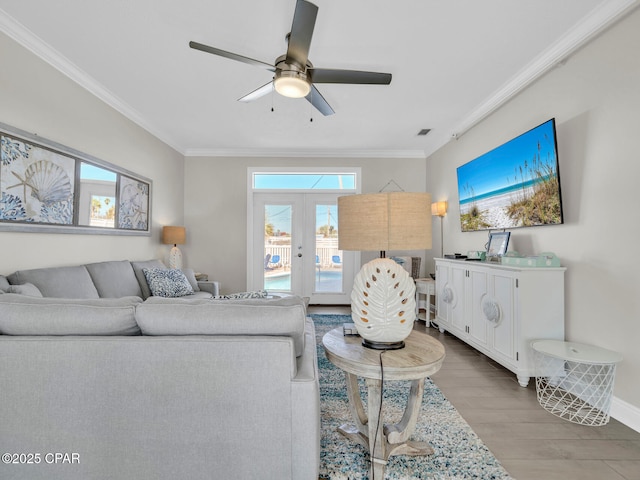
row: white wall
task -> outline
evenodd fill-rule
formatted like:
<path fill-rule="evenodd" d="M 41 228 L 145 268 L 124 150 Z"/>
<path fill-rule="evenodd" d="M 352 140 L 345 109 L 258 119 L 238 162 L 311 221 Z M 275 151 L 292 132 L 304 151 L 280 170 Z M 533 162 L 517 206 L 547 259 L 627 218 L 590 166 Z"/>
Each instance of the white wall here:
<path fill-rule="evenodd" d="M 637 51 L 640 40 L 640 9 L 578 52 L 564 65 L 553 70 L 456 141 L 452 141 L 428 159 L 429 185 L 436 199 L 449 199 L 450 209 L 444 220 L 445 252 L 481 250 L 488 236 L 485 232 L 462 233 L 459 225 L 456 168 L 495 147 L 552 117 L 556 118 L 565 225 L 514 229 L 510 249 L 527 254 L 553 250 L 567 268 L 565 289 L 566 335 L 567 340 L 596 345 L 622 353 L 624 361 L 619 365 L 615 389 L 616 397 L 640 410 L 640 261 L 637 252 L 640 235 L 640 153 L 639 131 L 640 99 L 640 56 Z"/>
<path fill-rule="evenodd" d="M 185 175 L 185 223 L 187 227 L 188 243 L 182 250 L 188 267 L 207 273 L 210 278 L 221 281 L 223 293 L 243 291 L 247 288 L 246 240 L 247 230 L 247 167 L 281 167 L 300 168 L 317 166 L 362 167 L 362 193 L 379 192 L 392 178 L 404 191 L 424 192 L 426 183 L 426 163 L 424 159 L 319 159 L 303 158 L 299 159 L 255 158 L 223 158 L 193 157 L 186 160 Z M 377 255 L 369 252 L 362 254 L 362 262 L 366 263 Z M 424 255 L 424 252 L 403 252 L 402 254 Z"/>
<path fill-rule="evenodd" d="M 153 180 L 151 237 L 132 237 L 126 236 L 0 232 L 0 274 L 7 274 L 19 269 L 73 264 L 114 259 L 135 259 L 162 258 L 169 250 L 159 242 L 161 226 L 167 224 L 181 224 L 183 220 L 183 172 L 184 158 L 179 154 L 133 123 L 47 64 L 4 35 L 0 33 L 0 57 L 2 61 L 0 72 L 0 122 L 33 133 L 122 167 Z"/>

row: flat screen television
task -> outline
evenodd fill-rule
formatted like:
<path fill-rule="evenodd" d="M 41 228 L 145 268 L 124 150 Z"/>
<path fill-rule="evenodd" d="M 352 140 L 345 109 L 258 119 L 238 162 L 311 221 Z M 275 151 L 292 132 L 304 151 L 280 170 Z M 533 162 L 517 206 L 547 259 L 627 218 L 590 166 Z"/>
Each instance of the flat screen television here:
<path fill-rule="evenodd" d="M 556 138 L 555 119 L 550 119 L 542 124 L 465 164 L 457 168 L 457 175 L 461 228 L 463 232 L 468 231 L 504 229 L 532 226 L 563 224 L 563 218 Z"/>

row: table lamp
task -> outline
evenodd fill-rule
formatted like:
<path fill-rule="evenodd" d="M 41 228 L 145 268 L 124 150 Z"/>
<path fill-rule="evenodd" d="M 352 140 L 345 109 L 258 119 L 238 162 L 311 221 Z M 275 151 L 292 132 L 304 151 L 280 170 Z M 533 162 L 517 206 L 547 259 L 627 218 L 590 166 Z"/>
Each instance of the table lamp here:
<path fill-rule="evenodd" d="M 394 261 L 385 257 L 388 250 L 431 249 L 431 195 L 427 193 L 388 192 L 384 193 L 350 195 L 338 198 L 339 250 L 380 251 L 380 257 L 365 264 L 355 278 L 351 296 L 352 318 L 365 347 L 381 350 L 404 348 L 404 340 L 411 332 L 415 318 L 415 283 L 406 270 Z"/>
<path fill-rule="evenodd" d="M 163 244 L 174 244 L 169 254 L 169 268 L 174 269 L 182 269 L 182 254 L 180 250 L 177 246 L 179 244 L 184 244 L 186 241 L 186 229 L 182 226 L 163 226 L 162 239 Z"/>

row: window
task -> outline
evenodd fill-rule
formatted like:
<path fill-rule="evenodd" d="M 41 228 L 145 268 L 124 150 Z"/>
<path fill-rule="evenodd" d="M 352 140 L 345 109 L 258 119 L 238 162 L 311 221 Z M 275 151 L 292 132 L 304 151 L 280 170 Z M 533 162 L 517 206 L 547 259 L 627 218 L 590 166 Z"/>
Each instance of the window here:
<path fill-rule="evenodd" d="M 310 173 L 254 172 L 252 185 L 254 190 L 315 190 L 319 191 L 326 190 L 355 190 L 356 186 L 356 173 L 308 172 Z"/>

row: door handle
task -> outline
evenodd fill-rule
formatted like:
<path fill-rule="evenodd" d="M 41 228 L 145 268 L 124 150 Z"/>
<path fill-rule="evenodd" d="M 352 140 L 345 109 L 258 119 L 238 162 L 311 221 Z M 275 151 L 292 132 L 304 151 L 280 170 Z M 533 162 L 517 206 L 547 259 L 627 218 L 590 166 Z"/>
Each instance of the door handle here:
<path fill-rule="evenodd" d="M 302 257 L 302 254 L 300 253 L 297 254 L 298 257 Z"/>

